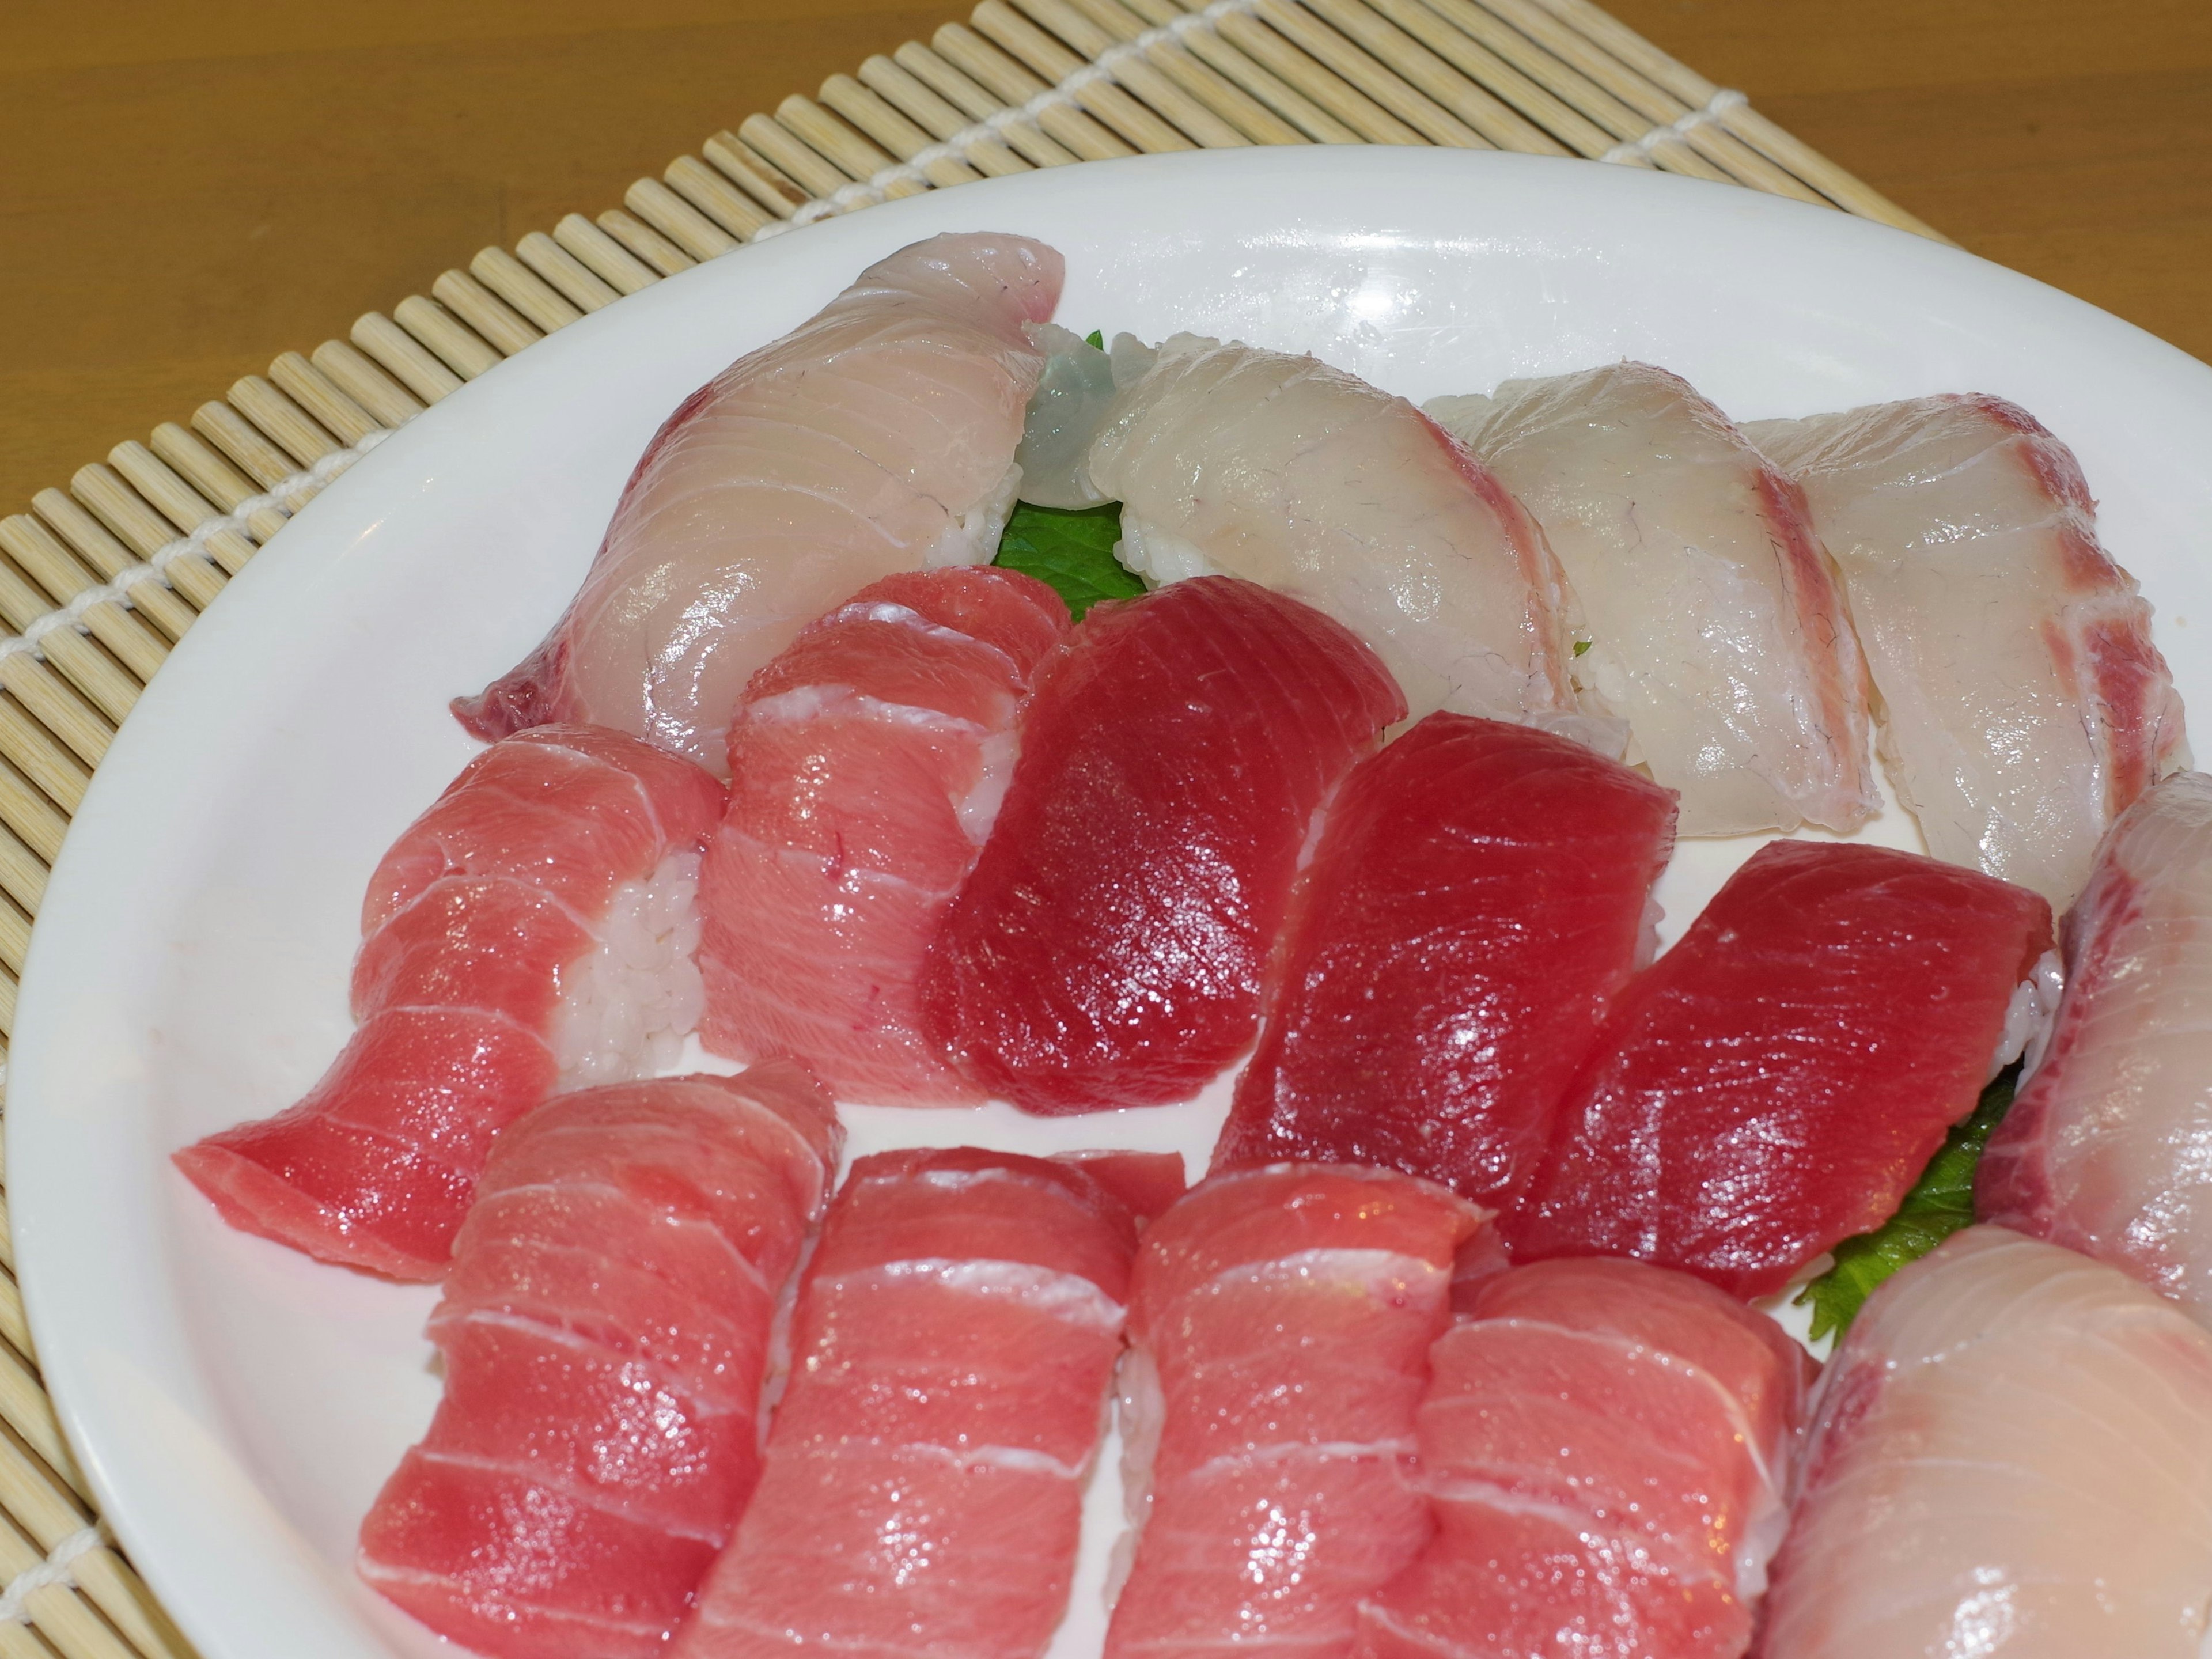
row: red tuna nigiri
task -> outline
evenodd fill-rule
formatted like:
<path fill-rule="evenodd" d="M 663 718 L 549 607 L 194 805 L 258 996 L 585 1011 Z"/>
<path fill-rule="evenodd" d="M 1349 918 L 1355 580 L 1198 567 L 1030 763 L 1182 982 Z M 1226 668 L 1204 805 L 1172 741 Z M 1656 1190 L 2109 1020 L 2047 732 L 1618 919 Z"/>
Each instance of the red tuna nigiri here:
<path fill-rule="evenodd" d="M 1382 1164 L 1450 1185 L 1464 1197 L 1497 1206 L 1518 1194 L 1544 1155 L 1561 1095 L 1649 939 L 1650 890 L 1673 847 L 1674 794 L 1578 744 L 1534 729 L 1439 712 L 1358 765 L 1332 801 L 1318 852 L 1301 885 L 1258 1048 L 1243 1074 L 1214 1158 L 1218 1169 L 1296 1158 Z"/>
<path fill-rule="evenodd" d="M 1120 1343 L 1136 1225 L 1128 1210 L 1077 1166 L 1010 1154 L 962 1149 L 892 1152 L 859 1160 L 830 1212 L 800 1294 L 793 1329 L 793 1374 L 773 1424 L 761 1488 L 673 1650 L 678 1659 L 763 1659 L 810 1651 L 957 1656 L 961 1659 L 1031 1659 L 1043 1651 L 1065 1607 L 1079 1540 L 1081 1496 Z"/>
<path fill-rule="evenodd" d="M 1431 1350 L 1433 1377 L 1419 1412 L 1420 1462 L 1439 1530 L 1415 1562 L 1361 1608 L 1360 1659 L 1473 1659 L 1572 1653 L 1580 1659 L 1739 1659 L 1752 1637 L 1752 1609 L 1782 1528 L 1788 1463 L 1813 1363 L 1773 1322 L 1690 1277 L 1629 1261 L 1593 1260 L 1543 1263 L 1491 1274 L 1472 1288 L 1467 1315 Z"/>
<path fill-rule="evenodd" d="M 1122 1382 L 1127 1498 L 1137 1530 L 1133 1567 L 1114 1608 L 1105 1659 L 1190 1659 L 1230 1649 L 1324 1659 L 1349 1650 L 1359 1602 L 1412 1560 L 1431 1533 L 1428 1509 L 1415 1477 L 1414 1416 L 1427 1374 L 1426 1351 L 1446 1326 L 1455 1251 L 1474 1230 L 1479 1212 L 1443 1189 L 1393 1172 L 1340 1165 L 1279 1165 L 1212 1176 L 1147 1230 L 1133 1280 L 1130 1354 Z"/>
<path fill-rule="evenodd" d="M 1954 1122 L 1969 1114 L 1996 1060 L 2016 991 L 2051 944 L 2050 908 L 2038 895 L 1977 872 L 1875 846 L 1789 842 L 1766 845 L 1735 873 L 1679 943 L 1624 991 L 1566 1097 L 1547 1165 L 1504 1226 L 1516 1260 L 1587 1255 L 1627 1255 L 1688 1271 L 1747 1299 L 1781 1290 L 1797 1270 L 1844 1238 L 1886 1221 Z"/>
<path fill-rule="evenodd" d="M 641 1659 L 660 1651 L 752 1491 L 760 1468 L 757 1415 L 776 1301 L 827 1191 L 841 1139 L 830 1098 L 797 1066 L 775 1061 L 736 1078 L 693 1077 L 599 1087 L 551 1100 L 501 1134 L 456 1243 L 452 1271 L 428 1330 L 444 1356 L 445 1396 L 425 1437 L 407 1453 L 362 1525 L 358 1569 L 370 1585 L 446 1637 L 501 1659 Z"/>
<path fill-rule="evenodd" d="M 983 1093 L 923 1042 L 915 985 L 929 939 L 990 830 L 1014 765 L 1017 721 L 1034 671 L 1068 629 L 1066 607 L 1045 583 L 1008 570 L 954 568 L 903 574 L 872 585 L 813 625 L 752 679 L 730 726 L 731 801 L 704 860 L 701 888 L 705 924 L 700 957 L 708 997 L 702 1036 L 713 1050 L 744 1059 L 778 1054 L 805 1060 L 839 1097 L 892 1105 L 979 1103 Z"/>
<path fill-rule="evenodd" d="M 679 404 L 655 434 L 632 473 L 581 588 L 544 643 L 517 667 L 453 709 L 468 729 L 491 738 L 549 720 L 585 720 L 643 736 L 712 768 L 723 760 L 725 722 L 750 678 L 836 599 L 880 577 L 929 565 L 983 564 L 994 556 L 1019 480 L 1012 459 L 1045 359 L 1024 330 L 1050 317 L 1062 284 L 1063 260 L 1050 246 L 1019 236 L 969 232 L 939 235 L 892 252 L 793 332 L 743 357 Z"/>
<path fill-rule="evenodd" d="M 1371 652 L 1340 624 L 1300 602 L 1247 581 L 1212 576 L 1187 580 L 1135 600 L 1094 607 L 1041 678 L 1024 723 L 1022 755 L 991 837 L 933 944 L 921 984 L 925 1029 L 990 1091 L 1035 1113 L 1058 1114 L 1181 1101 L 1194 1092 L 1249 1044 L 1258 1021 L 1264 969 L 1316 811 L 1383 726 L 1404 715 L 1403 698 Z"/>
<path fill-rule="evenodd" d="M 653 1032 L 640 1028 L 606 1048 L 603 1027 L 663 989 L 637 979 L 633 931 L 660 929 L 646 955 L 672 982 L 692 976 L 684 922 L 697 849 L 721 811 L 722 787 L 701 769 L 630 738 L 591 727 L 540 726 L 481 753 L 387 853 L 369 884 L 351 993 L 357 1031 L 314 1089 L 285 1113 L 221 1132 L 175 1152 L 173 1160 L 233 1224 L 326 1260 L 404 1279 L 431 1280 L 441 1274 L 493 1136 L 563 1082 L 598 1081 L 647 1062 Z M 696 981 L 669 994 L 665 1036 L 680 1037 L 697 1012 Z"/>

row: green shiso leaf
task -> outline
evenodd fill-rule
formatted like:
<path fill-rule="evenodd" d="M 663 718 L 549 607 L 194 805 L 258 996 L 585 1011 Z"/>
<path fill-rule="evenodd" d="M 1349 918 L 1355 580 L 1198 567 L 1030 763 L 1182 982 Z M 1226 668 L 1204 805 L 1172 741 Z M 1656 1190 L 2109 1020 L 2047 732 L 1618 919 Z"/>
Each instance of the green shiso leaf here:
<path fill-rule="evenodd" d="M 1587 640 L 1575 641 L 1572 647 L 1573 657 L 1579 658 L 1590 649 L 1594 642 Z"/>
<path fill-rule="evenodd" d="M 1813 1309 L 1810 1334 L 1814 1339 L 1846 1331 L 1871 1291 L 1901 1267 L 1929 1253 L 1949 1237 L 1973 1222 L 1973 1180 L 1984 1146 L 2011 1104 L 2021 1067 L 2016 1063 L 2005 1068 L 1986 1086 L 1972 1115 L 1954 1127 L 1903 1200 L 1896 1214 L 1875 1231 L 1848 1238 L 1835 1247 L 1833 1267 L 1810 1281 L 1795 1300 Z"/>
<path fill-rule="evenodd" d="M 1095 330 L 1085 337 L 1085 343 L 1095 349 L 1104 349 L 1104 343 L 1103 331 Z"/>
<path fill-rule="evenodd" d="M 1120 502 L 1108 502 L 1094 507 L 1063 510 L 1017 502 L 1003 534 L 994 564 L 1041 579 L 1058 591 L 1078 621 L 1098 600 L 1133 598 L 1146 592 L 1142 580 L 1115 561 L 1112 551 L 1120 534 Z"/>

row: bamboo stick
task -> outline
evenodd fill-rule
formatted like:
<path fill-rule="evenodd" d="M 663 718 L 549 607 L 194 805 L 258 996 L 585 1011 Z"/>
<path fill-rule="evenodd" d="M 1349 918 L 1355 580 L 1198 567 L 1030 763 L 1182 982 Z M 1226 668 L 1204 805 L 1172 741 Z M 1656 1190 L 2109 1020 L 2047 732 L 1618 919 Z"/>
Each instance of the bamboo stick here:
<path fill-rule="evenodd" d="M 95 463 L 80 469 L 71 480 L 71 494 L 143 562 L 174 539 L 170 528 L 107 466 Z M 194 552 L 168 560 L 162 573 L 171 585 L 202 611 L 221 591 L 225 577 L 207 556 Z"/>
<path fill-rule="evenodd" d="M 525 235 L 516 246 L 516 252 L 522 263 L 562 294 L 576 309 L 586 313 L 601 309 L 620 297 L 617 290 L 607 284 L 544 232 L 532 232 Z"/>
<path fill-rule="evenodd" d="M 1499 149 L 1529 154 L 1565 155 L 1570 153 L 1565 146 L 1486 89 L 1468 80 L 1449 64 L 1361 0 L 1303 0 L 1303 3 L 1372 57 Z"/>
<path fill-rule="evenodd" d="M 896 161 L 813 100 L 793 94 L 776 107 L 775 124 L 788 131 L 853 181 L 864 181 L 896 167 Z M 927 187 L 919 181 L 903 181 L 906 194 L 916 193 Z"/>
<path fill-rule="evenodd" d="M 424 405 L 410 391 L 351 344 L 333 339 L 316 347 L 309 360 L 340 389 L 386 428 L 396 428 L 421 411 Z"/>
<path fill-rule="evenodd" d="M 734 132 L 724 129 L 705 140 L 701 151 L 708 161 L 778 219 L 790 219 L 809 197 L 799 184 Z"/>
<path fill-rule="evenodd" d="M 349 447 L 372 434 L 387 428 L 307 359 L 296 352 L 284 352 L 271 362 L 268 378 L 301 405 L 317 422 Z"/>
<path fill-rule="evenodd" d="M 219 514 L 218 509 L 147 447 L 128 441 L 110 452 L 109 464 L 180 533 L 191 536 Z M 210 556 L 227 570 L 234 573 L 253 556 L 256 544 L 237 530 L 227 528 L 209 532 L 204 539 Z"/>
<path fill-rule="evenodd" d="M 598 224 L 626 251 L 663 278 L 682 273 L 696 264 L 693 258 L 657 230 L 623 210 L 608 210 L 598 216 Z"/>
<path fill-rule="evenodd" d="M 912 74 L 917 81 L 965 114 L 970 123 L 983 121 L 1002 108 L 1019 106 L 1026 98 L 1001 101 L 944 52 L 945 31 L 940 29 L 937 48 L 910 42 L 892 56 L 894 64 Z M 1048 134 L 1036 121 L 1007 119 L 995 128 L 1010 148 L 1032 166 L 1039 168 L 1072 164 L 1084 157 Z"/>
<path fill-rule="evenodd" d="M 790 133 L 765 115 L 748 116 L 738 130 L 738 136 L 755 152 L 790 178 L 812 198 L 824 199 L 853 181 L 823 157 L 816 155 Z"/>
<path fill-rule="evenodd" d="M 434 404 L 459 388 L 463 380 L 396 324 L 379 313 L 368 313 L 356 319 L 350 332 L 351 343 L 385 369 L 424 404 Z"/>
<path fill-rule="evenodd" d="M 464 380 L 475 379 L 502 360 L 495 350 L 438 303 L 422 295 L 410 295 L 393 308 L 393 320 Z"/>
<path fill-rule="evenodd" d="M 512 356 L 544 337 L 544 332 L 471 275 L 452 268 L 441 274 L 432 285 L 432 295 L 504 356 Z"/>
<path fill-rule="evenodd" d="M 738 245 L 737 240 L 659 180 L 641 179 L 634 183 L 625 195 L 625 206 L 696 262 L 710 259 Z"/>
<path fill-rule="evenodd" d="M 735 241 L 748 240 L 773 218 L 727 181 L 724 176 L 696 157 L 686 155 L 673 161 L 663 173 L 667 185 L 690 205 L 713 221 Z"/>
<path fill-rule="evenodd" d="M 0 754 L 66 813 L 75 814 L 89 781 L 89 770 L 26 708 L 11 696 L 0 696 Z M 0 1248 L 5 1248 L 6 1231 L 0 1227 Z"/>
<path fill-rule="evenodd" d="M 974 27 L 1048 82 L 1055 84 L 1084 66 L 1084 60 L 1000 0 L 981 0 L 970 15 Z M 1157 154 L 1192 150 L 1198 146 L 1121 87 L 1108 80 L 1085 82 L 1075 93 L 1076 102 L 1139 152 Z"/>
<path fill-rule="evenodd" d="M 49 798 L 7 762 L 0 759 L 0 817 L 49 867 L 57 856 L 68 827 L 68 818 L 55 808 Z"/>
<path fill-rule="evenodd" d="M 1115 79 L 1172 126 L 1179 135 L 1200 148 L 1248 147 L 1249 137 L 1177 85 L 1158 67 L 1141 56 L 1119 61 L 1114 70 Z M 1034 22 L 1070 45 L 1083 58 L 1096 61 L 1118 43 L 1133 39 L 1142 29 L 1113 33 L 1065 0 L 1015 0 L 1018 9 Z"/>
<path fill-rule="evenodd" d="M 259 490 L 268 491 L 297 470 L 295 462 L 230 407 L 219 400 L 210 400 L 193 413 L 191 428 L 214 446 L 252 479 Z"/>
<path fill-rule="evenodd" d="M 1462 73 L 1491 90 L 1576 153 L 1593 158 L 1603 155 L 1619 141 L 1577 109 L 1464 31 L 1454 27 L 1422 0 L 1368 0 L 1374 9 L 1453 64 Z"/>
<path fill-rule="evenodd" d="M 823 103 L 905 163 L 913 163 L 917 156 L 933 148 L 939 137 L 916 125 L 890 101 L 860 80 L 842 75 L 830 76 L 819 90 Z M 983 176 L 972 161 L 946 155 L 923 164 L 921 171 L 933 185 L 945 188 Z M 1009 171 L 1022 170 L 1020 163 L 1000 146 L 999 150 L 1014 162 Z"/>
<path fill-rule="evenodd" d="M 1421 135 L 1350 83 L 1333 74 L 1299 47 L 1255 17 L 1231 13 L 1219 19 L 1219 33 L 1368 143 L 1417 146 L 1423 142 Z"/>
<path fill-rule="evenodd" d="M 44 591 L 51 605 L 65 605 L 97 584 L 89 572 L 36 520 L 28 515 L 13 515 L 0 522 L 0 547 Z M 137 605 L 140 594 L 133 594 L 129 603 L 109 600 L 90 605 L 83 613 L 84 622 L 141 684 L 149 682 L 166 658 L 169 642 L 149 609 Z M 150 582 L 139 585 L 146 596 L 169 591 Z"/>
<path fill-rule="evenodd" d="M 233 385 L 228 401 L 258 430 L 275 441 L 296 465 L 287 472 L 311 465 L 344 447 L 278 388 L 259 376 L 246 376 Z"/>
<path fill-rule="evenodd" d="M 0 1272 L 0 1334 L 26 1362 L 35 1366 L 35 1358 L 18 1285 L 10 1275 Z"/>
<path fill-rule="evenodd" d="M 659 274 L 629 252 L 605 230 L 573 211 L 562 218 L 552 233 L 556 242 L 617 292 L 627 296 L 660 280 Z"/>
<path fill-rule="evenodd" d="M 525 319 L 540 334 L 553 332 L 581 318 L 581 312 L 506 248 L 489 246 L 480 250 L 471 262 L 470 273 Z"/>

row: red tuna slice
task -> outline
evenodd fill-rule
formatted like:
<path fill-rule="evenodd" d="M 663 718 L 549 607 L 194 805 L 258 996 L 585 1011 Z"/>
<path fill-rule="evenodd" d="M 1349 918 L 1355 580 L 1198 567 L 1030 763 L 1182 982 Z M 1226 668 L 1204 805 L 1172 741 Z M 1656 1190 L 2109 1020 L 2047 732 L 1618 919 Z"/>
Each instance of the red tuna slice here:
<path fill-rule="evenodd" d="M 520 733 L 480 753 L 387 852 L 369 884 L 362 923 L 366 936 L 434 882 L 448 876 L 512 876 L 542 889 L 586 914 L 602 909 L 616 885 L 648 873 L 668 847 L 699 845 L 721 814 L 724 797 L 716 780 L 693 765 L 622 733 L 582 726 L 545 726 Z"/>
<path fill-rule="evenodd" d="M 1674 795 L 1576 742 L 1527 727 L 1438 712 L 1358 766 L 1333 799 L 1315 861 L 1302 879 L 1258 1048 L 1242 1076 L 1214 1157 L 1219 1169 L 1297 1158 L 1385 1165 L 1449 1185 L 1465 1197 L 1495 1206 L 1517 1195 L 1545 1155 L 1559 1099 L 1646 941 L 1650 889 L 1672 851 Z"/>
<path fill-rule="evenodd" d="M 793 1330 L 793 1370 L 769 1440 L 760 1489 L 672 1650 L 678 1659 L 720 1659 L 804 1652 L 957 1655 L 962 1659 L 1031 1659 L 1043 1652 L 1064 1610 L 1079 1540 L 1080 1498 L 1121 1338 L 1123 1294 L 1136 1233 L 1127 1209 L 1076 1168 L 1015 1155 L 963 1150 L 894 1152 L 858 1161 L 831 1211 L 801 1290 Z"/>
<path fill-rule="evenodd" d="M 1211 1177 L 1149 1228 L 1139 1254 L 1132 1299 L 1133 1352 L 1122 1381 L 1127 1494 L 1137 1530 L 1133 1569 L 1115 1607 L 1105 1650 L 1109 1658 L 1278 1650 L 1323 1656 L 1348 1650 L 1358 1604 L 1418 1553 L 1431 1525 L 1414 1475 L 1414 1415 L 1427 1372 L 1426 1351 L 1446 1325 L 1453 1254 L 1474 1229 L 1477 1212 L 1443 1189 L 1396 1173 L 1346 1166 L 1280 1165 Z"/>
<path fill-rule="evenodd" d="M 1184 1100 L 1239 1055 L 1258 1025 L 1264 971 L 1317 810 L 1384 726 L 1404 715 L 1404 700 L 1372 653 L 1342 626 L 1299 601 L 1234 578 L 1187 580 L 1136 600 L 1094 607 L 1042 679 L 1024 723 L 1023 753 L 990 841 L 932 945 L 921 988 L 926 1030 L 993 1092 L 1033 1113 L 1060 1114 Z"/>
<path fill-rule="evenodd" d="M 1161 1216 L 1182 1197 L 1188 1186 L 1183 1159 L 1180 1153 L 1157 1153 L 1117 1150 L 1097 1150 L 1058 1155 L 1060 1161 L 1074 1164 L 1122 1201 L 1140 1224 L 1147 1224 Z"/>
<path fill-rule="evenodd" d="M 744 1059 L 778 1054 L 805 1060 L 840 1097 L 887 1103 L 941 1104 L 977 1102 L 981 1092 L 923 1041 L 915 985 L 925 951 L 953 893 L 975 862 L 1007 783 L 1028 678 L 1023 665 L 1066 629 L 1066 609 L 1044 584 L 1012 572 L 952 569 L 915 573 L 874 586 L 813 625 L 754 678 L 730 726 L 731 801 L 702 868 L 704 933 L 699 957 L 708 998 L 702 1038 L 715 1051 Z"/>
<path fill-rule="evenodd" d="M 698 844 L 719 816 L 722 787 L 701 769 L 617 733 L 546 726 L 507 740 L 480 755 L 389 852 L 372 882 L 350 993 L 358 1030 L 315 1088 L 287 1112 L 216 1133 L 172 1156 L 232 1225 L 331 1261 L 402 1279 L 434 1280 L 441 1274 L 494 1135 L 549 1096 L 562 1079 L 557 1042 L 566 976 L 598 948 L 600 930 L 624 884 L 641 883 Z"/>
<path fill-rule="evenodd" d="M 2051 944 L 2050 909 L 2039 896 L 1977 872 L 1877 847 L 1796 842 L 1768 844 L 1737 871 L 1676 945 L 1624 991 L 1566 1097 L 1547 1165 L 1503 1227 L 1516 1261 L 1595 1254 L 1630 1256 L 1688 1271 L 1745 1299 L 1774 1293 L 1822 1251 L 1888 1218 L 1953 1124 L 1970 1113 L 1993 1065 L 2015 991 Z"/>
<path fill-rule="evenodd" d="M 1550 1262 L 1492 1275 L 1474 1293 L 1468 1316 L 1435 1345 L 1432 1379 L 1419 1413 L 1420 1461 L 1439 1528 L 1419 1559 L 1361 1609 L 1361 1658 L 1574 1653 L 1596 1659 L 1740 1659 L 1751 1638 L 1752 1609 L 1784 1519 L 1783 1492 L 1811 1361 L 1769 1321 L 1689 1277 L 1626 1261 Z"/>
<path fill-rule="evenodd" d="M 660 1653 L 757 1480 L 759 1392 L 775 1300 L 826 1194 L 840 1139 L 829 1097 L 796 1066 L 768 1064 L 738 1078 L 690 1077 L 581 1091 L 551 1100 L 502 1135 L 455 1246 L 455 1269 L 429 1328 L 445 1358 L 446 1395 L 424 1439 L 409 1452 L 363 1522 L 358 1566 L 366 1583 L 444 1636 L 501 1659 L 627 1659 Z M 604 1225 L 599 1273 L 581 1259 Z"/>

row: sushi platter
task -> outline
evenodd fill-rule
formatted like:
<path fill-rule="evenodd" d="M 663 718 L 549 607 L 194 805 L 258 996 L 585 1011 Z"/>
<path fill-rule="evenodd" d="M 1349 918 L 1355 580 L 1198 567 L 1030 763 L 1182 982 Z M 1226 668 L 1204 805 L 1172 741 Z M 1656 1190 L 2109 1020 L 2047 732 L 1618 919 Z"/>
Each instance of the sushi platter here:
<path fill-rule="evenodd" d="M 2212 1613 L 2211 1253 L 2170 1149 L 2101 1153 L 2081 1124 L 2154 1065 L 2195 1077 L 2189 1009 L 2143 1004 L 2142 963 L 2186 974 L 2191 918 L 2211 914 L 2212 786 L 2189 770 L 2183 706 L 2212 708 L 2212 670 L 2191 635 L 2212 612 L 2212 369 L 2062 294 L 1905 233 L 1698 181 L 1522 156 L 1329 148 L 1137 158 L 918 197 L 740 250 L 579 323 L 439 403 L 337 482 L 180 645 L 101 767 L 54 874 L 24 988 L 7 1125 L 21 1273 L 46 1375 L 109 1523 L 206 1658 L 796 1654 L 827 1648 L 1033 1659 L 1219 1651 L 1836 1659 L 1912 1651 L 1939 1611 L 1974 1654 L 2035 1659 L 2102 1641 L 2194 1656 Z M 1933 1421 L 1956 1437 L 1955 1513 L 1870 1529 L 1929 1501 L 1875 1437 Z M 1964 1527 L 2006 1551 L 1985 1595 L 1907 1583 Z M 2053 1454 L 2041 1510 L 2010 1499 L 1996 1424 Z M 2033 1590 L 2034 1564 L 2075 1560 L 2112 1595 Z M 2094 1411 L 2032 1381 L 2107 1367 Z M 2069 1480 L 2129 1500 L 2056 1514 Z"/>

